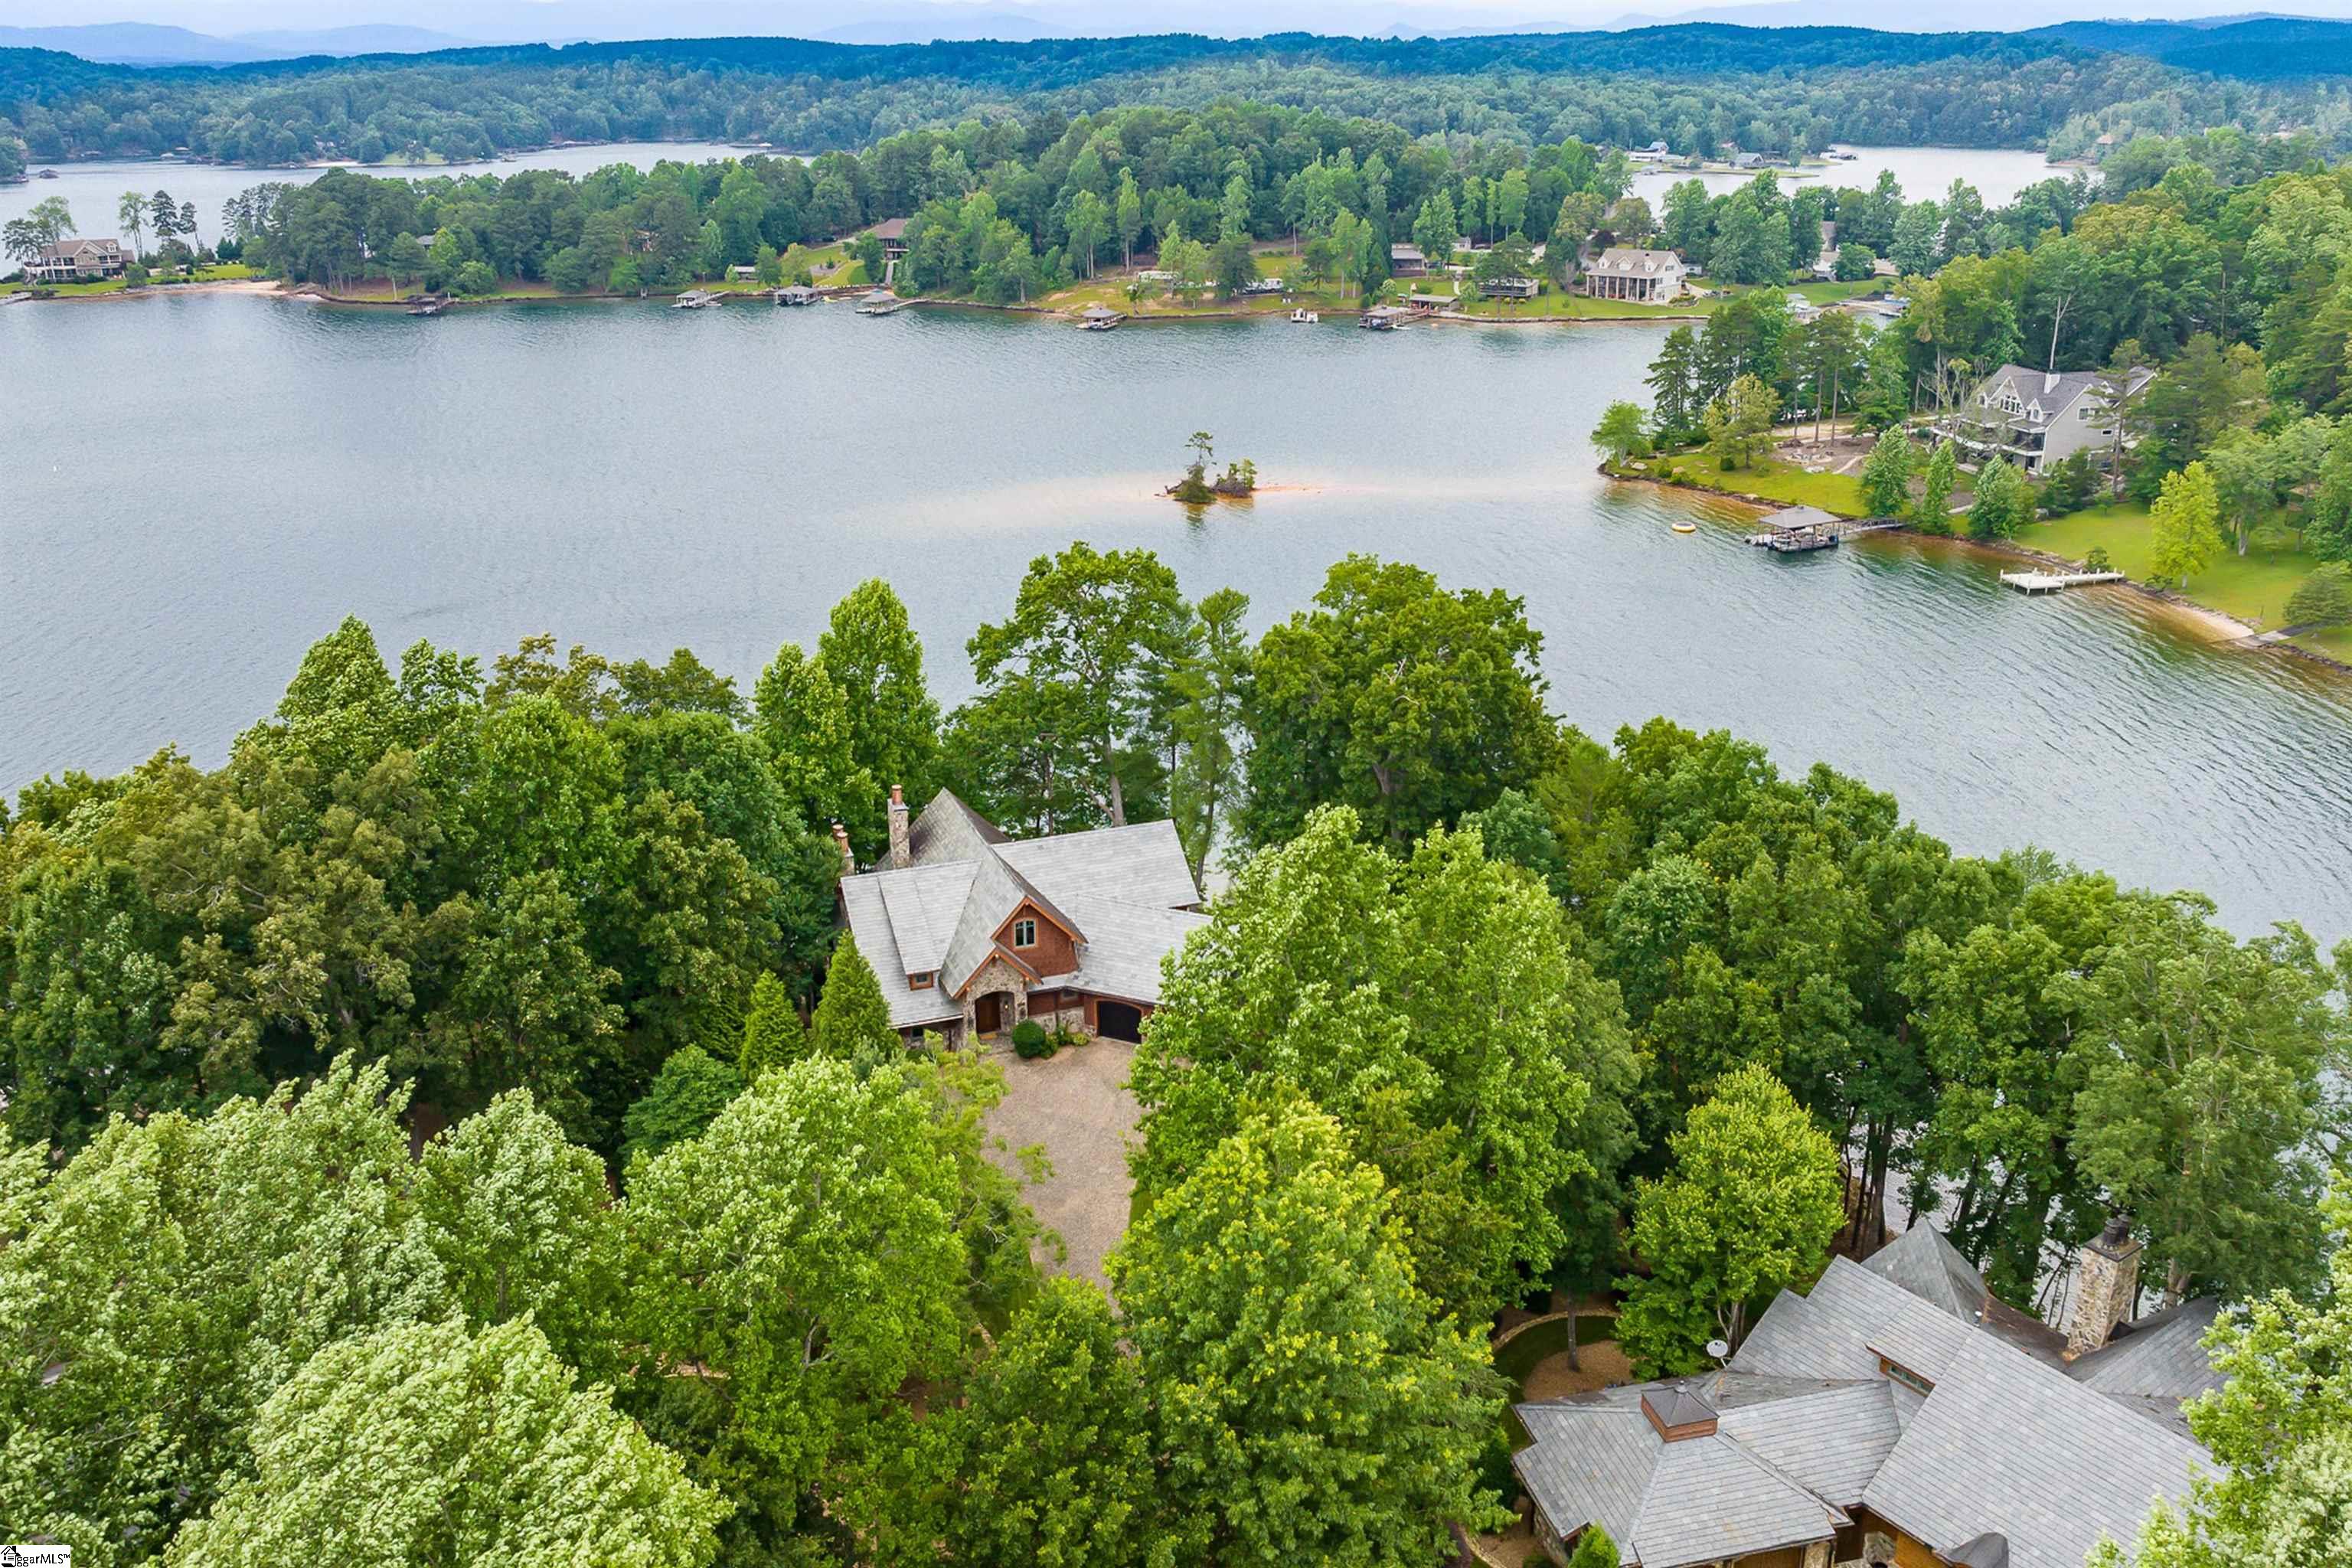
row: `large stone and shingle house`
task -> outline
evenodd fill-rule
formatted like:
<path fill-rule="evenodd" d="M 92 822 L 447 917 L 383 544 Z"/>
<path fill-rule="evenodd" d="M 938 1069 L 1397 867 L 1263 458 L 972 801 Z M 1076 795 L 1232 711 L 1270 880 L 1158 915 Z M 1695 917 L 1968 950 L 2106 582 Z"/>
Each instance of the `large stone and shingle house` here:
<path fill-rule="evenodd" d="M 2201 1300 L 2130 1324 L 2120 1321 L 2137 1293 L 2137 1245 L 2115 1229 L 2085 1247 L 2068 1332 L 1993 1300 L 1979 1276 L 1940 1233 L 1922 1224 L 1860 1264 L 1837 1257 L 1806 1297 L 1783 1290 L 1726 1365 L 1713 1373 L 1517 1406 L 1533 1444 L 1514 1457 L 1546 1549 L 1561 1558 L 1587 1528 L 1605 1529 L 1627 1568 L 1829 1568 L 1853 1563 L 1916 1568 L 2077 1568 L 2103 1536 L 2129 1548 L 2158 1497 L 2178 1504 L 2210 1458 L 2187 1433 L 2181 1405 L 2219 1383 L 2200 1342 L 2217 1309 Z"/>
<path fill-rule="evenodd" d="M 1160 997 L 1161 960 L 1207 919 L 1172 822 L 1160 821 L 1016 841 L 944 789 L 915 817 L 895 785 L 888 808 L 889 864 L 860 874 L 845 857 L 840 897 L 850 930 L 889 1000 L 892 1024 L 911 1040 L 932 1030 L 953 1045 L 995 1037 L 1025 1017 L 1082 1033 L 1133 1041 Z"/>
<path fill-rule="evenodd" d="M 70 238 L 44 246 L 23 266 L 26 279 L 36 283 L 62 283 L 121 277 L 124 273 L 128 258 L 114 238 Z"/>

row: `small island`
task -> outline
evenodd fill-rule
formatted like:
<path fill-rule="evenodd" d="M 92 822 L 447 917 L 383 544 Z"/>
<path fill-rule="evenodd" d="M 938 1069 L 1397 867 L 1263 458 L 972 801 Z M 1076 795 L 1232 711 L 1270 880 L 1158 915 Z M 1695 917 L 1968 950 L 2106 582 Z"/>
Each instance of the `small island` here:
<path fill-rule="evenodd" d="M 1195 454 L 1183 477 L 1163 493 L 1188 505 L 1203 505 L 1218 499 L 1245 500 L 1253 497 L 1258 481 L 1254 461 L 1246 458 L 1228 464 L 1223 474 L 1213 479 L 1209 478 L 1209 467 L 1213 459 L 1213 436 L 1207 431 L 1195 431 L 1185 445 Z"/>

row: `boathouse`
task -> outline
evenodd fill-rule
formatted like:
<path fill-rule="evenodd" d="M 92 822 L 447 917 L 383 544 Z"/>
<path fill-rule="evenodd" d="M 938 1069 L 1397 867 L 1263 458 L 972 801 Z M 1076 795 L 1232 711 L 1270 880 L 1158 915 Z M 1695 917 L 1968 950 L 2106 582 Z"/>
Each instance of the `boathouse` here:
<path fill-rule="evenodd" d="M 1378 331 L 1391 331 L 1415 313 L 1402 306 L 1379 305 L 1365 310 L 1359 316 L 1359 328 Z"/>

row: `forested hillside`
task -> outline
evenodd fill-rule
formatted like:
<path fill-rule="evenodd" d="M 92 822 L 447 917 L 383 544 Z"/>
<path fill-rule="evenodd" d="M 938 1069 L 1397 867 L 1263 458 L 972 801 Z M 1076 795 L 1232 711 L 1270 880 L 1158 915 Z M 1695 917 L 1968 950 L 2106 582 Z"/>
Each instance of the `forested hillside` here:
<path fill-rule="evenodd" d="M 1414 135 L 1461 132 L 1534 142 L 1576 138 L 1621 146 L 1662 139 L 1686 152 L 1728 141 L 1751 150 L 1805 151 L 1832 142 L 2037 146 L 2071 121 L 2170 133 L 2218 124 L 2344 126 L 2346 96 L 2335 87 L 2277 88 L 2197 76 L 2133 53 L 2098 51 L 2060 38 L 1691 26 L 1626 32 L 1413 40 L 1339 39 L 1297 36 L 1235 41 L 1191 37 L 861 47 L 781 39 L 710 39 L 510 48 L 162 70 L 100 66 L 46 51 L 0 51 L 0 137 L 21 136 L 36 159 L 151 154 L 183 146 L 195 155 L 262 165 L 320 158 L 467 158 L 562 141 L 729 137 L 803 151 L 857 147 L 904 129 L 1012 112 L 1078 114 L 1117 104 L 1203 105 L 1230 97 L 1391 120 Z"/>

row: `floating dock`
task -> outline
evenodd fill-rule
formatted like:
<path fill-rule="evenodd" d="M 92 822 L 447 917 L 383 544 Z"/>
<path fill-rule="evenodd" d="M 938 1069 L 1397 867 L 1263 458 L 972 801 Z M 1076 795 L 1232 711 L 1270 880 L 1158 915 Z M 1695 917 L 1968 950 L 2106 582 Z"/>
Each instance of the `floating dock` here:
<path fill-rule="evenodd" d="M 673 302 L 671 308 L 680 310 L 699 310 L 715 307 L 723 304 L 725 297 L 722 292 L 715 290 L 689 290 L 679 295 Z"/>
<path fill-rule="evenodd" d="M 2127 581 L 2126 574 L 2116 571 L 2099 572 L 2054 573 L 2036 570 L 2000 574 L 2000 583 L 2029 595 L 2058 592 L 2068 588 Z"/>

